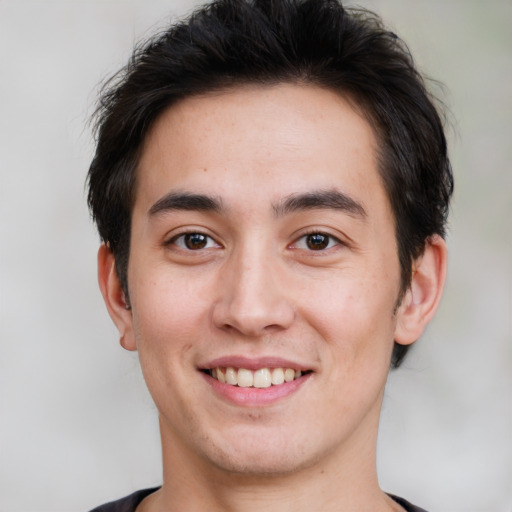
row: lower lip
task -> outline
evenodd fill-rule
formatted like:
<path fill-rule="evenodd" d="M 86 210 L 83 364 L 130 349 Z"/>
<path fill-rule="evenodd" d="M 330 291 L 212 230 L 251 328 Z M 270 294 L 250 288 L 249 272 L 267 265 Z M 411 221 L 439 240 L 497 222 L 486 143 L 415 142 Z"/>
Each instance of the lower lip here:
<path fill-rule="evenodd" d="M 218 395 L 232 403 L 239 406 L 252 407 L 261 407 L 272 404 L 298 391 L 301 386 L 309 379 L 312 373 L 308 373 L 290 382 L 286 382 L 280 385 L 267 387 L 269 388 L 240 387 L 220 382 L 209 375 L 202 372 L 203 377 Z"/>

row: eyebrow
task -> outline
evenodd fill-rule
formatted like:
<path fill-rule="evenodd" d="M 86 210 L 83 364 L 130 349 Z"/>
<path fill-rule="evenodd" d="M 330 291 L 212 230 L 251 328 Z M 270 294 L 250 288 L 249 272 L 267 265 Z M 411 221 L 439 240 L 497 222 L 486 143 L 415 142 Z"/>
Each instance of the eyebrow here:
<path fill-rule="evenodd" d="M 197 194 L 185 192 L 170 192 L 154 203 L 148 212 L 150 216 L 153 216 L 166 211 L 180 210 L 191 211 L 218 212 L 222 211 L 224 209 L 220 198 L 201 194 Z"/>
<path fill-rule="evenodd" d="M 340 210 L 361 218 L 365 218 L 367 214 L 362 204 L 348 195 L 337 190 L 333 189 L 315 191 L 299 194 L 294 194 L 277 203 L 272 205 L 273 212 L 278 218 L 294 212 L 315 209 L 329 209 Z M 221 199 L 213 196 L 183 192 L 170 192 L 153 204 L 148 213 L 152 216 L 168 211 L 178 210 L 212 212 L 218 213 L 225 210 Z"/>
<path fill-rule="evenodd" d="M 334 189 L 316 191 L 300 194 L 293 194 L 282 201 L 274 205 L 273 208 L 275 215 L 279 217 L 295 212 L 314 209 L 331 209 L 340 210 L 361 218 L 366 218 L 367 214 L 362 204 L 347 194 Z"/>

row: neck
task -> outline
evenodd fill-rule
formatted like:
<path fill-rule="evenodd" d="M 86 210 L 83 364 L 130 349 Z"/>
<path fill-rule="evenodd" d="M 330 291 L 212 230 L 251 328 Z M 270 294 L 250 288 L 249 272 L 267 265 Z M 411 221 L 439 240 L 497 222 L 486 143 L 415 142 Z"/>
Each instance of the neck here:
<path fill-rule="evenodd" d="M 284 474 L 261 474 L 229 471 L 205 460 L 177 441 L 161 418 L 161 426 L 164 469 L 164 482 L 161 490 L 145 500 L 138 512 L 174 511 L 191 512 L 199 510 L 208 510 L 212 512 L 259 512 L 263 509 L 267 512 L 296 512 L 316 510 L 342 512 L 359 512 L 363 510 L 381 511 L 402 510 L 379 489 L 376 471 L 376 443 L 378 424 L 378 413 L 375 418 L 369 417 L 366 428 L 357 431 L 344 447 L 310 462 L 295 471 Z"/>

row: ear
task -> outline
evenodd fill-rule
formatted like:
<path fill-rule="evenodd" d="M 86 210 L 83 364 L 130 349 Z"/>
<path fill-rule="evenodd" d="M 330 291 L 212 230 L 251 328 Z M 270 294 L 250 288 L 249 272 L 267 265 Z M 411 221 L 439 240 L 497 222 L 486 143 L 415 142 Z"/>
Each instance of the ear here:
<path fill-rule="evenodd" d="M 115 266 L 115 259 L 111 250 L 103 243 L 98 250 L 98 280 L 100 289 L 110 316 L 119 331 L 121 345 L 127 350 L 136 350 L 136 346 L 133 328 L 133 322 L 132 313 L 129 305 L 126 300 Z"/>
<path fill-rule="evenodd" d="M 397 313 L 397 323 L 395 333 L 395 341 L 400 344 L 407 345 L 411 344 L 419 338 L 434 315 L 440 302 L 445 281 L 447 264 L 447 248 L 444 239 L 438 235 L 434 235 L 427 242 L 424 252 L 413 264 L 413 273 L 410 287 L 403 299 Z"/>

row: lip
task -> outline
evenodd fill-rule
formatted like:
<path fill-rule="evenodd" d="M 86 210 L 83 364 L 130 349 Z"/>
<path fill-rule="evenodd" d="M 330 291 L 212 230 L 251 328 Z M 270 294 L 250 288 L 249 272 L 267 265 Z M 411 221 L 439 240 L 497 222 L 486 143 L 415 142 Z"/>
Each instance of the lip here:
<path fill-rule="evenodd" d="M 254 371 L 263 368 L 291 368 L 303 371 L 313 370 L 312 366 L 306 366 L 300 363 L 282 358 L 270 356 L 264 357 L 249 358 L 245 356 L 236 356 L 230 356 L 220 357 L 210 361 L 203 365 L 201 365 L 201 369 L 212 369 L 218 367 L 224 367 L 243 368 Z"/>
<path fill-rule="evenodd" d="M 213 359 L 199 368 L 201 374 L 214 393 L 223 400 L 235 405 L 243 407 L 265 407 L 289 397 L 299 391 L 307 382 L 314 372 L 313 367 L 287 359 L 271 356 L 250 358 L 245 356 L 232 355 Z M 285 382 L 279 385 L 266 388 L 242 387 L 234 386 L 226 383 L 222 383 L 204 371 L 218 367 L 224 368 L 228 367 L 243 368 L 254 371 L 263 368 L 289 368 L 306 372 L 300 377 L 290 382 Z"/>
<path fill-rule="evenodd" d="M 271 405 L 292 395 L 299 391 L 302 386 L 307 382 L 313 373 L 308 373 L 290 382 L 286 382 L 277 386 L 271 386 L 267 388 L 240 387 L 221 382 L 204 372 L 200 372 L 207 383 L 220 398 L 238 406 L 245 407 L 263 407 Z"/>

